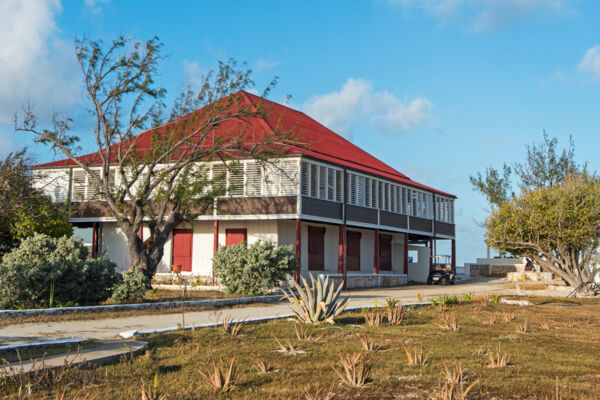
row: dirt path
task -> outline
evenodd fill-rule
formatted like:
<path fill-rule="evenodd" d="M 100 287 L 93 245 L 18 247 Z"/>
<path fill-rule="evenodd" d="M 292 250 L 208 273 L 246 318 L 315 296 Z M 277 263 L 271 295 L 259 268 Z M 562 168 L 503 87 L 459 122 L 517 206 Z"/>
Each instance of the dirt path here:
<path fill-rule="evenodd" d="M 107 319 L 25 323 L 7 326 L 0 328 L 0 343 L 7 344 L 14 344 L 35 341 L 69 337 L 80 337 L 101 340 L 117 337 L 120 332 L 128 330 L 146 330 L 172 327 L 181 322 L 181 313 L 146 315 Z M 423 285 L 376 289 L 367 289 L 345 292 L 351 297 L 350 306 L 356 307 L 373 305 L 376 299 L 380 304 L 388 297 L 398 298 L 403 302 L 416 302 L 419 292 L 425 300 L 431 297 L 443 295 L 457 295 L 470 292 L 475 293 L 493 292 L 497 293 L 514 294 L 514 289 L 506 289 L 509 285 L 503 280 L 488 280 L 468 281 L 452 286 L 431 286 Z M 216 311 L 201 311 L 186 313 L 185 318 L 186 325 L 207 323 L 220 321 L 225 315 L 231 315 L 234 319 L 249 318 L 261 318 L 289 314 L 289 306 L 281 303 L 266 306 L 225 309 Z"/>

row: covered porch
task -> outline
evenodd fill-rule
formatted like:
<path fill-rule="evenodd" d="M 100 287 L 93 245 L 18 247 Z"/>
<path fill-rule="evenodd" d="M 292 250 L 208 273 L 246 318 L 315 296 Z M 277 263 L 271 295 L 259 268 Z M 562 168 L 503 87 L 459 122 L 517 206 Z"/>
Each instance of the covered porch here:
<path fill-rule="evenodd" d="M 299 267 L 295 274 L 297 281 L 300 276 L 308 277 L 309 273 L 324 278 L 328 276 L 335 281 L 344 283 L 346 288 L 386 287 L 404 285 L 410 282 L 426 282 L 429 272 L 433 269 L 436 244 L 438 240 L 446 240 L 417 234 L 351 225 L 345 225 L 298 219 L 294 223 L 290 221 L 281 221 L 279 233 L 280 240 L 291 236 L 291 230 L 294 229 L 295 246 Z M 452 251 L 452 268 L 455 268 L 455 253 L 454 239 L 450 239 Z"/>

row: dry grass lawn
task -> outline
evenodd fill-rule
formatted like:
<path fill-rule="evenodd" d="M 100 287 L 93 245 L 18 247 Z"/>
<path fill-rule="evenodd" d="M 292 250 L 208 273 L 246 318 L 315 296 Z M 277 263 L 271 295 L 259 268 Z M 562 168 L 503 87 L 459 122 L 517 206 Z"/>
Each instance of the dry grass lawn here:
<path fill-rule="evenodd" d="M 55 382 L 40 379 L 32 383 L 32 398 L 57 398 L 56 394 L 66 390 L 68 399 L 77 394 L 81 399 L 86 393 L 97 394 L 100 399 L 141 399 L 141 381 L 151 388 L 156 375 L 158 386 L 155 390 L 172 399 L 306 399 L 305 393 L 327 392 L 331 386 L 336 399 L 426 399 L 436 395 L 439 385 L 445 383 L 444 363 L 452 370 L 458 362 L 466 372 L 465 383 L 477 382 L 468 395 L 468 399 L 554 399 L 557 381 L 560 399 L 600 399 L 600 303 L 587 301 L 575 304 L 548 303 L 527 307 L 488 303 L 483 305 L 475 303 L 449 306 L 445 311 L 430 307 L 408 310 L 403 324 L 391 326 L 384 322 L 378 327 L 366 327 L 361 313 L 345 313 L 334 326 L 328 325 L 305 327 L 303 334 L 319 340 L 299 340 L 293 322 L 285 320 L 245 326 L 237 336 L 229 335 L 219 328 L 148 336 L 144 339 L 151 343 L 151 350 L 134 360 L 86 371 L 72 370 L 67 377 Z M 365 352 L 364 359 L 371 364 L 367 385 L 361 388 L 351 388 L 340 383 L 340 378 L 332 368 L 343 354 Z M 227 393 L 213 392 L 199 374 L 198 369 L 206 371 L 211 354 L 228 366 L 233 356 L 238 372 L 234 390 Z M 404 347 L 418 350 L 422 344 L 427 357 L 426 365 L 408 365 Z M 496 357 L 498 350 L 510 358 L 508 367 L 488 368 L 490 350 Z M 304 351 L 295 355 L 287 355 L 276 351 L 279 347 L 274 337 Z M 444 330 L 440 316 L 455 313 L 459 330 Z M 0 383 L 0 392 L 7 398 L 15 397 L 18 390 L 15 382 Z M 379 350 L 366 352 L 357 334 L 371 339 Z M 259 359 L 273 368 L 269 372 L 260 373 L 254 365 Z"/>

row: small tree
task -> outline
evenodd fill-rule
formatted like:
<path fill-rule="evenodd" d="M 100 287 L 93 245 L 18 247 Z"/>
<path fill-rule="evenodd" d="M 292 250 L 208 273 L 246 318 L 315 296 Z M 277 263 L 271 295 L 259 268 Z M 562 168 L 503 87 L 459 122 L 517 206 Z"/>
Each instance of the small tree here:
<path fill-rule="evenodd" d="M 83 77 L 83 87 L 89 101 L 89 111 L 96 121 L 88 137 L 95 145 L 95 154 L 85 159 L 79 158 L 80 149 L 75 146 L 80 138 L 71 132 L 71 118 L 52 115 L 52 127 L 39 128 L 34 110 L 26 108 L 21 119 L 15 118 L 15 130 L 33 134 L 39 142 L 46 143 L 87 173 L 96 195 L 95 201 L 115 220 L 126 237 L 131 261 L 130 268 L 140 268 L 148 278 L 152 277 L 163 255 L 165 243 L 175 225 L 191 221 L 214 205 L 216 197 L 224 194 L 225 188 L 222 181 L 226 172 L 209 180 L 201 162 L 246 157 L 264 160 L 277 155 L 289 136 L 275 130 L 267 130 L 251 138 L 246 135 L 246 123 L 249 118 L 265 116 L 263 104 L 254 104 L 240 91 L 253 85 L 250 69 L 233 61 L 219 64 L 218 70 L 207 74 L 199 91 L 188 90 L 179 94 L 169 114 L 163 102 L 166 91 L 154 85 L 163 46 L 156 37 L 143 43 L 133 43 L 121 37 L 105 47 L 101 41 L 76 40 L 75 49 Z M 151 239 L 146 246 L 137 234 L 142 223 L 149 224 Z M 215 131 L 223 126 L 228 134 L 215 136 Z M 275 79 L 262 94 L 266 96 L 275 83 Z M 135 135 L 151 127 L 150 135 Z M 119 177 L 119 186 L 113 185 L 115 174 Z M 99 174 L 91 168 L 100 166 Z"/>
<path fill-rule="evenodd" d="M 526 146 L 527 156 L 524 162 L 514 164 L 512 168 L 505 163 L 502 173 L 492 168 L 486 169 L 485 173 L 470 177 L 473 187 L 486 197 L 492 208 L 491 214 L 485 222 L 487 244 L 500 251 L 524 257 L 538 266 L 559 276 L 570 285 L 577 285 L 589 279 L 600 234 L 599 227 L 598 178 L 587 173 L 587 165 L 578 165 L 575 160 L 573 141 L 571 137 L 567 147 L 559 151 L 557 138 L 551 138 L 544 131 L 542 143 Z M 513 193 L 510 179 L 513 172 L 518 177 L 519 195 Z"/>
<path fill-rule="evenodd" d="M 526 191 L 512 201 L 502 204 L 492 213 L 485 223 L 487 229 L 486 238 L 489 245 L 501 251 L 507 251 L 516 255 L 527 257 L 542 268 L 559 276 L 572 287 L 589 281 L 592 271 L 600 236 L 600 181 L 595 177 L 584 174 L 577 174 L 562 179 L 562 183 Z"/>
<path fill-rule="evenodd" d="M 564 179 L 574 174 L 587 172 L 587 164 L 580 166 L 575 161 L 574 144 L 571 136 L 568 147 L 559 152 L 557 148 L 558 142 L 557 138 L 549 138 L 544 130 L 543 135 L 543 141 L 526 146 L 527 155 L 525 161 L 515 163 L 512 167 L 505 163 L 501 171 L 491 167 L 487 167 L 483 175 L 479 172 L 469 178 L 473 189 L 485 196 L 492 209 L 496 208 L 514 198 L 515 194 L 511 182 L 511 177 L 513 173 L 517 176 L 519 188 L 523 191 L 555 186 L 561 184 Z"/>
<path fill-rule="evenodd" d="M 30 170 L 31 159 L 27 154 L 25 149 L 17 152 L 9 154 L 4 160 L 0 161 L 0 254 L 8 251 L 18 246 L 21 239 L 33 236 L 34 233 L 44 233 L 53 237 L 59 237 L 72 234 L 72 227 L 69 223 L 64 205 L 52 203 L 51 199 L 34 186 L 33 177 Z"/>

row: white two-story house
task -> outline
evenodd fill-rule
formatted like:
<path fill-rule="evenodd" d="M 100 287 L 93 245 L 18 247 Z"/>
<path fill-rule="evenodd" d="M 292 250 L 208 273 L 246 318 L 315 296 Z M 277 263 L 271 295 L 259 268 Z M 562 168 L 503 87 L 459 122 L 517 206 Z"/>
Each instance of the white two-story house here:
<path fill-rule="evenodd" d="M 412 180 L 304 114 L 279 104 L 242 92 L 247 101 L 254 104 L 262 102 L 267 115 L 259 121 L 250 121 L 250 125 L 267 129 L 275 125 L 300 133 L 305 146 L 292 148 L 274 162 L 278 167 L 261 164 L 252 159 L 240 160 L 241 168 L 227 173 L 228 192 L 209 213 L 198 217 L 191 223 L 175 227 L 167 244 L 158 273 L 169 273 L 172 263 L 182 264 L 184 273 L 207 277 L 212 275 L 212 257 L 216 247 L 267 239 L 282 245 L 291 245 L 296 249 L 301 273 L 327 274 L 351 287 L 386 286 L 404 284 L 410 281 L 424 282 L 432 265 L 432 250 L 438 240 L 451 241 L 453 268 L 455 264 L 455 243 L 454 196 Z M 129 267 L 129 256 L 124 236 L 96 198 L 88 175 L 68 159 L 34 166 L 34 171 L 47 193 L 57 202 L 79 202 L 78 212 L 69 216 L 73 226 L 92 230 L 92 251 L 94 255 L 105 253 L 123 269 Z M 208 165 L 211 174 L 220 174 L 227 169 L 220 161 Z M 88 155 L 81 158 L 95 160 Z M 409 252 L 418 256 L 409 257 Z"/>

